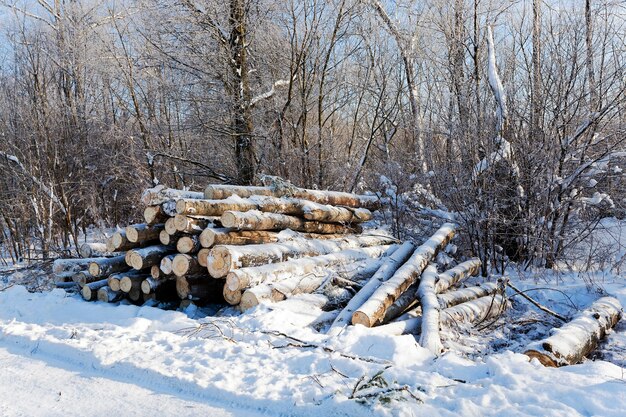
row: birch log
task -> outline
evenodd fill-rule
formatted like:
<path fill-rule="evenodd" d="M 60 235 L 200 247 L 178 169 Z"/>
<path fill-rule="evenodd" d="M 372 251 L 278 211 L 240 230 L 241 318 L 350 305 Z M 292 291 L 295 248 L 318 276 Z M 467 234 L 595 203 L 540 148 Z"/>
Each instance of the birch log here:
<path fill-rule="evenodd" d="M 425 348 L 438 357 L 443 350 L 443 346 L 439 332 L 440 318 L 440 309 L 435 290 L 435 286 L 438 275 L 436 267 L 432 265 L 428 265 L 422 274 L 418 290 L 418 295 L 422 309 L 421 333 L 419 343 Z"/>
<path fill-rule="evenodd" d="M 363 248 L 343 250 L 335 253 L 292 260 L 253 267 L 249 267 L 232 270 L 226 277 L 226 286 L 232 291 L 246 289 L 264 283 L 276 283 L 290 278 L 312 274 L 323 275 L 325 271 L 330 270 L 339 271 L 342 267 L 349 268 L 351 264 L 368 259 L 380 257 L 386 251 L 393 253 L 395 247 L 383 246 L 375 246 Z"/>
<path fill-rule="evenodd" d="M 145 242 L 131 242 L 128 238 L 125 231 L 120 231 L 113 234 L 107 241 L 107 252 L 122 252 L 139 247 L 147 243 Z"/>
<path fill-rule="evenodd" d="M 235 231 L 224 228 L 206 228 L 200 235 L 200 242 L 203 248 L 210 248 L 216 245 L 244 245 L 253 244 L 272 243 L 278 241 L 278 233 L 269 231 Z"/>
<path fill-rule="evenodd" d="M 343 223 L 358 223 L 371 220 L 373 216 L 369 210 L 362 208 L 355 208 L 339 207 L 303 201 L 301 204 L 302 205 L 305 219 L 313 221 Z"/>
<path fill-rule="evenodd" d="M 451 287 L 456 285 L 460 282 L 469 277 L 478 274 L 481 264 L 480 258 L 474 258 L 457 265 L 457 266 L 444 272 L 439 275 L 438 280 L 435 286 L 435 290 L 437 294 L 443 293 Z"/>
<path fill-rule="evenodd" d="M 321 204 L 340 206 L 345 206 L 358 208 L 362 207 L 370 210 L 374 210 L 378 209 L 380 204 L 377 197 L 332 191 L 325 191 L 311 190 L 294 187 L 282 190 L 269 187 L 256 187 L 223 185 L 210 185 L 205 188 L 204 197 L 207 199 L 225 199 L 233 195 L 245 198 L 258 195 L 259 196 L 287 197 L 308 200 Z"/>
<path fill-rule="evenodd" d="M 121 255 L 110 258 L 97 258 L 89 263 L 89 272 L 92 276 L 99 277 L 104 277 L 109 275 L 113 273 L 120 272 L 128 270 L 128 266 L 125 261 L 125 255 Z"/>
<path fill-rule="evenodd" d="M 575 364 L 580 362 L 596 348 L 601 339 L 603 339 L 608 331 L 617 324 L 621 317 L 622 307 L 618 299 L 611 297 L 602 297 L 580 313 L 571 321 L 559 328 L 554 329 L 551 336 L 543 340 L 531 344 L 524 353 L 528 357 L 537 359 L 545 366 L 556 367 Z"/>
<path fill-rule="evenodd" d="M 257 266 L 277 262 L 282 262 L 292 258 L 299 258 L 307 256 L 315 256 L 338 252 L 345 249 L 370 246 L 383 245 L 392 243 L 395 239 L 384 236 L 368 236 L 347 236 L 341 239 L 331 240 L 296 240 L 277 243 L 241 246 L 229 245 L 219 245 L 212 248 L 207 259 L 207 267 L 210 274 L 216 278 L 226 277 L 229 271 L 245 267 Z"/>
<path fill-rule="evenodd" d="M 86 270 L 78 273 L 73 276 L 72 279 L 78 286 L 82 288 L 85 284 L 103 279 L 100 277 L 95 277 L 90 274 L 88 270 Z"/>
<path fill-rule="evenodd" d="M 68 273 L 70 277 L 74 274 L 82 271 L 88 269 L 90 263 L 97 261 L 105 258 L 98 257 L 93 258 L 79 258 L 57 259 L 53 262 L 53 273 L 59 276 L 64 273 Z"/>
<path fill-rule="evenodd" d="M 83 258 L 102 257 L 108 252 L 106 243 L 92 242 L 90 243 L 83 243 L 80 247 L 78 251 L 80 256 Z"/>
<path fill-rule="evenodd" d="M 463 303 L 474 300 L 478 298 L 494 294 L 498 291 L 498 283 L 483 283 L 479 285 L 456 290 L 437 295 L 437 297 L 439 304 L 442 309 L 448 308 Z"/>
<path fill-rule="evenodd" d="M 127 226 L 125 230 L 128 241 L 134 243 L 142 242 L 155 241 L 159 239 L 159 234 L 164 228 L 163 224 L 148 225 L 144 223 L 140 224 L 131 225 Z"/>
<path fill-rule="evenodd" d="M 202 248 L 204 249 L 199 250 L 197 256 L 198 262 L 203 268 L 207 268 L 208 262 L 208 257 L 210 253 L 210 249 L 206 248 Z"/>
<path fill-rule="evenodd" d="M 123 292 L 128 293 L 132 291 L 137 289 L 141 290 L 141 283 L 148 277 L 144 274 L 140 275 L 128 275 L 123 277 L 120 281 L 120 290 Z"/>
<path fill-rule="evenodd" d="M 228 304 L 232 305 L 236 305 L 240 304 L 242 298 L 243 292 L 243 290 L 239 289 L 232 290 L 226 285 L 224 285 L 223 290 L 223 295 L 224 299 Z"/>
<path fill-rule="evenodd" d="M 237 211 L 226 211 L 221 218 L 221 222 L 224 227 L 235 228 L 241 230 L 275 230 L 290 229 L 295 231 L 311 233 L 332 234 L 338 234 L 357 233 L 361 230 L 359 226 L 347 226 L 340 224 L 315 222 L 306 220 L 296 217 L 287 215 L 272 213 L 265 213 L 258 211 L 239 212 Z"/>
<path fill-rule="evenodd" d="M 176 244 L 178 239 L 182 236 L 184 236 L 185 235 L 181 233 L 176 231 L 174 234 L 169 234 L 166 230 L 162 230 L 159 234 L 159 240 L 161 244 L 166 245 L 174 245 Z"/>
<path fill-rule="evenodd" d="M 401 267 L 395 272 L 394 276 L 382 284 L 358 310 L 353 313 L 352 320 L 352 324 L 361 324 L 367 327 L 371 327 L 379 321 L 383 319 L 387 310 L 417 279 L 431 259 L 451 240 L 454 235 L 455 225 L 446 223 L 430 238 L 423 244 L 416 249 L 410 259 Z"/>
<path fill-rule="evenodd" d="M 408 260 L 414 251 L 415 247 L 412 243 L 407 241 L 400 246 L 381 266 L 371 279 L 352 297 L 346 306 L 335 319 L 331 325 L 328 334 L 331 335 L 337 335 L 349 324 L 353 314 L 375 291 L 381 284 L 391 278 L 398 268 Z"/>
<path fill-rule="evenodd" d="M 155 187 L 144 191 L 141 198 L 142 203 L 147 206 L 154 206 L 174 200 L 185 198 L 188 199 L 199 199 L 203 198 L 203 193 L 167 188 L 162 185 L 159 185 Z"/>
<path fill-rule="evenodd" d="M 92 301 L 96 300 L 97 296 L 97 290 L 107 285 L 107 279 L 103 279 L 98 281 L 88 283 L 82 287 L 81 293 L 82 297 L 87 301 Z"/>
<path fill-rule="evenodd" d="M 172 275 L 173 271 L 172 267 L 172 263 L 176 255 L 177 254 L 169 254 L 171 255 L 164 256 L 161 260 L 159 264 L 159 268 L 163 274 L 168 275 Z"/>
<path fill-rule="evenodd" d="M 198 258 L 187 254 L 177 254 L 174 258 L 172 262 L 172 273 L 177 276 L 194 275 L 201 274 L 208 275 L 206 269 L 199 264 L 197 259 Z"/>
<path fill-rule="evenodd" d="M 144 219 L 147 225 L 151 225 L 159 223 L 164 223 L 169 217 L 163 209 L 161 205 L 156 205 L 154 206 L 149 206 L 144 209 Z"/>
<path fill-rule="evenodd" d="M 177 231 L 181 233 L 199 235 L 202 231 L 208 227 L 212 227 L 216 219 L 212 217 L 202 217 L 198 216 L 194 217 L 178 214 L 174 218 L 174 225 Z"/>
<path fill-rule="evenodd" d="M 164 224 L 164 229 L 169 235 L 173 235 L 177 233 L 177 231 L 175 221 L 175 217 L 169 217 Z"/>
<path fill-rule="evenodd" d="M 116 291 L 112 290 L 109 286 L 103 286 L 97 290 L 97 294 L 96 296 L 98 301 L 106 302 L 111 303 L 118 301 L 122 299 L 124 295 L 124 293 L 120 291 Z"/>
<path fill-rule="evenodd" d="M 129 266 L 137 270 L 149 268 L 160 263 L 163 257 L 173 252 L 171 247 L 163 245 L 158 245 L 135 249 L 129 251 L 128 262 Z"/>
<path fill-rule="evenodd" d="M 184 254 L 197 253 L 201 246 L 199 241 L 199 237 L 195 235 L 190 236 L 183 236 L 179 238 L 176 244 L 176 248 L 178 252 Z"/>

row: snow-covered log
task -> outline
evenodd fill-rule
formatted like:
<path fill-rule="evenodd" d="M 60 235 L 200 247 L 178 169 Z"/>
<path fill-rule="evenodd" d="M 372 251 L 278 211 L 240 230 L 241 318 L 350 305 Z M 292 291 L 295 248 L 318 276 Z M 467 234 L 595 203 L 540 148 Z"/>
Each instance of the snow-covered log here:
<path fill-rule="evenodd" d="M 78 252 L 81 257 L 84 258 L 102 257 L 108 253 L 107 247 L 106 243 L 92 242 L 88 243 L 83 243 L 79 248 Z"/>
<path fill-rule="evenodd" d="M 132 242 L 128 239 L 125 231 L 118 231 L 109 238 L 106 243 L 108 252 L 121 252 L 136 248 L 141 246 L 144 242 Z"/>
<path fill-rule="evenodd" d="M 502 312 L 507 306 L 506 298 L 499 294 L 483 297 L 441 310 L 439 315 L 441 326 L 451 326 L 460 323 L 474 323 L 483 320 L 487 320 L 496 316 Z M 376 327 L 371 330 L 377 333 L 390 335 L 413 334 L 417 334 L 421 332 L 422 326 L 422 316 L 409 319 L 396 321 L 391 323 Z"/>
<path fill-rule="evenodd" d="M 240 304 L 243 293 L 243 290 L 240 289 L 232 290 L 226 285 L 224 285 L 223 290 L 223 295 L 224 299 L 228 304 L 232 305 L 236 305 Z"/>
<path fill-rule="evenodd" d="M 311 190 L 294 187 L 290 187 L 283 189 L 278 189 L 270 187 L 257 187 L 243 186 L 221 185 L 210 185 L 205 188 L 204 197 L 207 199 L 225 199 L 233 195 L 245 198 L 257 195 L 280 197 L 289 197 L 307 200 L 322 204 L 340 206 L 345 206 L 358 208 L 362 207 L 371 210 L 376 210 L 379 206 L 379 201 L 377 197 L 333 191 L 327 191 Z"/>
<path fill-rule="evenodd" d="M 72 280 L 74 282 L 80 287 L 82 288 L 85 284 L 103 279 L 100 277 L 95 277 L 90 274 L 88 270 L 86 270 L 77 273 L 73 275 Z"/>
<path fill-rule="evenodd" d="M 55 275 L 60 276 L 60 274 L 67 273 L 71 277 L 75 273 L 77 273 L 87 269 L 90 263 L 102 259 L 101 257 L 97 257 L 93 258 L 79 258 L 57 259 L 53 262 L 52 270 Z"/>
<path fill-rule="evenodd" d="M 478 298 L 494 294 L 498 291 L 498 283 L 483 283 L 478 285 L 444 293 L 442 294 L 438 294 L 437 297 L 440 307 L 443 309 L 474 300 Z"/>
<path fill-rule="evenodd" d="M 308 220 L 315 221 L 341 223 L 358 223 L 368 221 L 372 219 L 372 214 L 369 210 L 362 208 L 356 208 L 340 207 L 309 202 L 303 200 L 301 204 L 304 212 L 304 218 Z"/>
<path fill-rule="evenodd" d="M 451 240 L 454 235 L 455 225 L 450 223 L 446 223 L 430 238 L 423 244 L 417 248 L 407 262 L 399 268 L 391 278 L 380 285 L 365 303 L 352 315 L 352 324 L 361 324 L 367 327 L 372 327 L 384 317 L 387 310 L 417 279 L 429 262 L 436 256 L 437 252 L 441 249 Z"/>
<path fill-rule="evenodd" d="M 376 326 L 392 321 L 400 316 L 408 310 L 415 308 L 419 304 L 419 300 L 417 292 L 420 281 L 418 280 L 411 285 L 405 292 L 396 299 L 392 305 L 390 305 L 382 319 L 375 323 Z"/>
<path fill-rule="evenodd" d="M 120 290 L 123 292 L 128 293 L 132 290 L 138 289 L 141 290 L 141 284 L 148 276 L 144 274 L 139 275 L 127 275 L 120 279 Z"/>
<path fill-rule="evenodd" d="M 287 215 L 272 213 L 265 213 L 258 211 L 239 212 L 237 211 L 227 211 L 221 217 L 221 222 L 224 227 L 235 228 L 241 230 L 275 230 L 290 229 L 295 231 L 311 233 L 332 234 L 339 234 L 356 233 L 360 232 L 360 227 L 356 225 L 348 226 L 342 224 L 326 223 L 305 220 L 301 218 Z"/>
<path fill-rule="evenodd" d="M 338 252 L 345 249 L 389 244 L 393 242 L 394 238 L 383 236 L 348 236 L 344 238 L 331 240 L 321 240 L 317 239 L 295 240 L 277 243 L 239 246 L 231 245 L 222 245 L 214 246 L 211 250 L 207 259 L 207 267 L 210 274 L 216 278 L 223 278 L 232 270 L 245 267 L 258 266 L 276 262 L 283 262 L 291 258 L 301 258 L 307 256 L 315 256 Z"/>
<path fill-rule="evenodd" d="M 91 275 L 95 277 L 104 277 L 109 275 L 113 273 L 120 272 L 128 270 L 128 266 L 125 261 L 125 255 L 114 256 L 116 257 L 106 258 L 96 258 L 92 260 L 89 264 L 88 270 Z"/>
<path fill-rule="evenodd" d="M 545 366 L 555 367 L 579 363 L 596 348 L 600 340 L 604 338 L 607 332 L 620 320 L 622 312 L 622 306 L 616 298 L 610 297 L 603 297 L 593 303 L 586 309 L 576 316 L 573 320 L 554 330 L 551 336 L 543 340 L 531 344 L 524 353 L 531 358 L 536 358 Z"/>
<path fill-rule="evenodd" d="M 407 261 L 412 254 L 415 248 L 413 244 L 407 241 L 400 246 L 391 256 L 386 259 L 378 270 L 366 284 L 359 290 L 355 296 L 351 298 L 347 305 L 335 319 L 331 325 L 328 334 L 331 335 L 336 335 L 349 324 L 353 314 L 375 291 L 381 284 L 391 278 L 398 268 Z"/>
<path fill-rule="evenodd" d="M 199 238 L 196 234 L 191 236 L 183 236 L 179 238 L 176 244 L 176 248 L 178 252 L 183 254 L 196 253 L 198 252 L 201 246 L 199 240 Z"/>
<path fill-rule="evenodd" d="M 303 274 L 298 273 L 292 274 L 287 274 L 285 278 L 261 284 L 244 291 L 241 298 L 240 308 L 244 311 L 257 305 L 262 301 L 278 302 L 297 294 L 304 293 L 311 293 L 318 289 L 324 282 L 334 275 L 349 279 L 365 275 L 373 275 L 383 262 L 378 259 L 371 259 L 387 255 L 398 247 L 378 246 L 374 247 L 356 250 L 347 250 L 343 252 L 358 252 L 367 250 L 370 254 L 359 260 L 353 261 L 346 265 L 340 265 L 339 269 L 332 266 L 321 266 Z M 317 257 L 315 258 L 332 257 L 338 254 L 334 254 Z"/>
<path fill-rule="evenodd" d="M 125 230 L 128 241 L 134 243 L 140 242 L 144 242 L 157 241 L 159 238 L 159 234 L 164 228 L 163 224 L 148 225 L 144 223 L 140 224 L 131 225 L 127 226 Z"/>
<path fill-rule="evenodd" d="M 308 257 L 253 267 L 249 267 L 232 270 L 226 277 L 226 286 L 232 291 L 246 289 L 264 283 L 276 283 L 294 277 L 300 277 L 310 274 L 324 275 L 325 271 L 336 270 L 347 268 L 353 263 L 380 256 L 386 251 L 391 253 L 396 249 L 388 246 L 375 246 L 356 249 L 349 249 L 330 254 Z"/>
<path fill-rule="evenodd" d="M 276 242 L 279 240 L 277 232 L 265 231 L 235 231 L 224 228 L 206 228 L 200 235 L 200 242 L 203 248 L 210 248 L 216 245 L 242 245 L 268 243 Z"/>
<path fill-rule="evenodd" d="M 154 279 L 153 277 L 149 277 L 144 279 L 141 283 L 141 289 L 144 294 L 148 294 L 153 293 L 166 282 L 170 280 L 164 279 Z"/>
<path fill-rule="evenodd" d="M 436 266 L 430 265 L 422 273 L 417 293 L 421 304 L 422 312 L 421 333 L 419 342 L 421 346 L 427 349 L 432 353 L 437 356 L 444 350 L 439 331 L 440 321 L 440 309 L 435 290 L 435 284 L 438 277 Z"/>
<path fill-rule="evenodd" d="M 205 229 L 210 226 L 214 224 L 214 218 L 197 216 L 193 217 L 177 214 L 173 219 L 175 230 L 182 233 L 193 234 L 199 234 Z"/>
<path fill-rule="evenodd" d="M 107 285 L 107 279 L 103 279 L 98 281 L 88 283 L 82 287 L 81 293 L 82 297 L 87 301 L 92 301 L 96 300 L 97 296 L 97 291 L 101 288 Z"/>
<path fill-rule="evenodd" d="M 480 269 L 481 263 L 480 258 L 472 258 L 440 274 L 435 286 L 435 290 L 437 294 L 441 294 L 470 276 L 477 275 Z"/>
<path fill-rule="evenodd" d="M 164 223 L 169 217 L 163 209 L 161 205 L 156 205 L 154 206 L 149 206 L 144 209 L 144 219 L 146 224 L 150 225 L 160 223 Z"/>
<path fill-rule="evenodd" d="M 186 254 L 177 254 L 174 258 L 172 262 L 172 273 L 177 276 L 194 275 L 201 274 L 208 275 L 206 269 L 198 263 L 197 257 Z"/>
<path fill-rule="evenodd" d="M 135 249 L 128 252 L 128 265 L 137 270 L 148 268 L 154 265 L 160 264 L 162 258 L 167 255 L 172 253 L 173 249 L 169 246 L 161 245 L 156 245 L 143 248 Z"/>
<path fill-rule="evenodd" d="M 154 206 L 174 200 L 183 199 L 203 199 L 203 193 L 190 191 L 180 190 L 168 188 L 162 185 L 155 186 L 157 187 L 144 190 L 141 199 L 142 203 L 147 206 Z"/>
<path fill-rule="evenodd" d="M 116 291 L 112 290 L 109 286 L 103 286 L 97 290 L 97 294 L 96 296 L 97 300 L 103 302 L 112 303 L 118 301 L 122 299 L 124 295 L 124 293 L 120 291 Z"/>

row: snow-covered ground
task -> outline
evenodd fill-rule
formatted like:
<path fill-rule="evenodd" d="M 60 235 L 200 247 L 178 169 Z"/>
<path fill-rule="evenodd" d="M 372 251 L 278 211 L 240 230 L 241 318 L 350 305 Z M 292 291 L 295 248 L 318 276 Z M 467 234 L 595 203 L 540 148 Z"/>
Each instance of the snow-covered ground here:
<path fill-rule="evenodd" d="M 358 326 L 349 328 L 337 337 L 329 338 L 322 332 L 334 315 L 321 309 L 323 295 L 301 295 L 273 305 L 261 305 L 242 315 L 231 308 L 213 318 L 214 310 L 190 308 L 185 312 L 125 304 L 88 303 L 62 290 L 28 292 L 46 287 L 40 270 L 31 270 L 0 277 L 0 416 L 108 416 L 114 413 L 125 416 L 327 416 L 393 415 L 398 416 L 626 416 L 626 322 L 621 322 L 593 356 L 596 360 L 557 369 L 547 368 L 521 354 L 528 342 L 545 336 L 550 328 L 561 323 L 509 291 L 512 307 L 495 322 L 444 330 L 443 335 L 447 353 L 437 359 L 416 343 L 415 335 L 389 336 Z M 626 306 L 626 279 L 616 270 L 590 273 L 510 270 L 511 282 L 541 303 L 569 317 L 604 294 L 614 295 Z M 605 222 L 617 249 L 612 264 L 624 257 L 623 237 L 615 234 L 624 227 Z"/>

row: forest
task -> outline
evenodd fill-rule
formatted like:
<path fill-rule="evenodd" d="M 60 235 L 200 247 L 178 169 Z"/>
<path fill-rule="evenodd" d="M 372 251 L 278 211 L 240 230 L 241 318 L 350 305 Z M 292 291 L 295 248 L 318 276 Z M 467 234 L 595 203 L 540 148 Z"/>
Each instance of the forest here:
<path fill-rule="evenodd" d="M 3 0 L 0 81 L 0 208 L 3 251 L 15 262 L 70 254 L 92 227 L 112 227 L 137 221 L 137 197 L 143 189 L 162 184 L 178 189 L 201 190 L 209 183 L 256 185 L 278 176 L 300 187 L 376 194 L 384 204 L 384 220 L 399 239 L 420 234 L 433 217 L 453 219 L 462 226 L 469 250 L 487 265 L 503 270 L 509 262 L 552 268 L 558 262 L 602 263 L 602 249 L 589 244 L 581 254 L 579 244 L 590 236 L 602 218 L 626 216 L 626 190 L 623 166 L 626 161 L 626 7 L 623 1 L 363 0 L 151 0 L 102 2 L 91 0 Z"/>

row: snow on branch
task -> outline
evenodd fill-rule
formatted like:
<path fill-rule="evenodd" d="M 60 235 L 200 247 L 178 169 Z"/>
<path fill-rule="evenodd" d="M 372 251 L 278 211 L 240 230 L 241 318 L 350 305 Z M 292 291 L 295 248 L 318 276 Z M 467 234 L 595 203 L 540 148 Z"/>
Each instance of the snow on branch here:
<path fill-rule="evenodd" d="M 289 85 L 290 81 L 288 80 L 277 80 L 272 86 L 270 90 L 257 96 L 252 98 L 250 102 L 250 107 L 252 107 L 258 103 L 259 102 L 263 100 L 271 98 L 275 93 L 277 88 Z"/>
<path fill-rule="evenodd" d="M 8 154 L 4 152 L 0 151 L 0 156 L 5 158 L 19 167 L 22 172 L 34 183 L 55 203 L 64 214 L 66 214 L 66 208 L 54 193 L 52 189 L 46 186 L 42 181 L 31 174 L 27 169 L 21 162 L 17 156 Z"/>
<path fill-rule="evenodd" d="M 489 83 L 497 103 L 497 117 L 498 121 L 497 130 L 500 135 L 504 128 L 504 124 L 508 116 L 508 111 L 506 105 L 506 95 L 500 78 L 497 69 L 493 36 L 491 28 L 488 25 L 487 30 L 488 58 L 488 75 Z"/>

